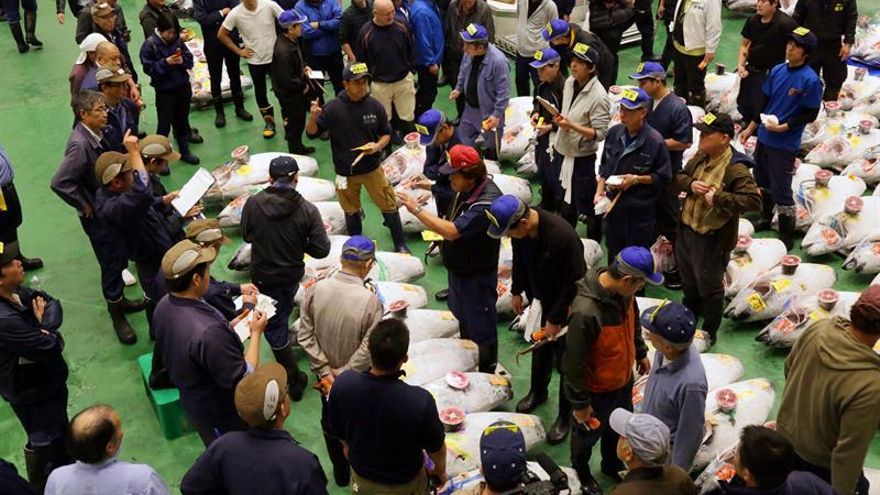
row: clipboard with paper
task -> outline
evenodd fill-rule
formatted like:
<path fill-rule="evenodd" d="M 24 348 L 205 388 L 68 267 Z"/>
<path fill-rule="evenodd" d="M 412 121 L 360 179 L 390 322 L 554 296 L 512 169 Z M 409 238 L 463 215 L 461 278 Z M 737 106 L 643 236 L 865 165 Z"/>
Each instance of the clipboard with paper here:
<path fill-rule="evenodd" d="M 541 106 L 551 114 L 555 119 L 560 113 L 559 111 L 551 102 L 540 96 L 536 96 L 536 99 Z"/>
<path fill-rule="evenodd" d="M 217 180 L 205 168 L 199 168 L 186 184 L 180 189 L 178 197 L 172 201 L 172 205 L 181 216 L 185 216 L 202 198 Z"/>

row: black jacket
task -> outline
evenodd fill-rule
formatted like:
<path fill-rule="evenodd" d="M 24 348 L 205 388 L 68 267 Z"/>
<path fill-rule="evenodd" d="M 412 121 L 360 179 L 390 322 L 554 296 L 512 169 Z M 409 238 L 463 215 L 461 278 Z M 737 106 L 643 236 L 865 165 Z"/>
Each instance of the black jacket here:
<path fill-rule="evenodd" d="M 453 241 L 443 241 L 440 246 L 442 261 L 448 272 L 460 275 L 474 275 L 497 271 L 498 267 L 500 242 L 488 236 L 484 229 L 488 229 L 488 219 L 483 212 L 479 212 L 486 220 L 486 227 L 480 232 L 476 232 L 471 235 L 462 234 L 459 238 Z M 459 217 L 472 208 L 487 210 L 491 204 L 493 200 L 501 196 L 501 191 L 490 178 L 486 178 L 484 183 L 478 185 L 472 190 L 466 193 L 457 193 L 451 205 L 446 218 L 453 222 Z"/>
<path fill-rule="evenodd" d="M 611 28 L 620 26 L 628 22 L 634 15 L 633 10 L 627 6 L 626 0 L 614 0 L 607 3 L 603 0 L 589 0 L 590 27 L 592 31 L 606 30 Z"/>
<path fill-rule="evenodd" d="M 850 44 L 854 43 L 855 31 L 858 15 L 857 4 L 856 0 L 798 0 L 792 17 L 797 24 L 807 28 L 814 32 L 820 43 L 829 41 L 838 42 L 843 35 L 844 43 Z"/>
<path fill-rule="evenodd" d="M 193 0 L 193 15 L 202 28 L 202 35 L 207 38 L 208 37 L 216 38 L 217 33 L 224 19 L 220 12 L 222 9 L 227 8 L 231 9 L 238 5 L 238 0 Z"/>
<path fill-rule="evenodd" d="M 372 1 L 368 0 L 364 8 L 360 8 L 352 2 L 348 8 L 344 11 L 339 26 L 339 39 L 341 44 L 349 44 L 353 51 L 355 49 L 357 40 L 360 32 L 364 25 L 370 21 L 372 14 Z"/>
<path fill-rule="evenodd" d="M 536 90 L 532 113 L 536 113 L 544 119 L 543 125 L 550 124 L 554 132 L 558 128 L 554 116 L 538 102 L 537 97 L 539 96 L 553 104 L 557 110 L 562 108 L 562 99 L 566 77 L 561 69 L 555 80 L 551 82 L 540 82 Z M 549 142 L 550 133 L 547 133 L 537 139 L 543 140 L 545 145 Z M 561 60 L 560 64 L 564 63 Z M 561 65 L 561 68 L 565 66 Z"/>
<path fill-rule="evenodd" d="M 512 293 L 516 295 L 525 292 L 530 299 L 536 298 L 541 301 L 544 319 L 551 323 L 564 325 L 568 319 L 568 309 L 577 292 L 577 281 L 583 278 L 587 269 L 583 253 L 583 245 L 576 232 L 563 218 L 536 207 L 539 218 L 537 238 L 533 240 L 529 238 L 512 240 L 513 258 L 512 281 Z"/>
<path fill-rule="evenodd" d="M 244 240 L 253 244 L 252 260 L 250 270 L 250 276 L 254 283 L 275 286 L 297 284 L 302 279 L 304 272 L 304 255 L 307 254 L 315 258 L 323 258 L 329 254 L 330 244 L 320 213 L 314 205 L 303 198 L 294 188 L 276 183 L 247 200 L 242 213 L 241 230 Z"/>
<path fill-rule="evenodd" d="M 304 73 L 304 64 L 302 51 L 299 42 L 293 41 L 280 34 L 276 40 L 271 68 L 271 78 L 274 90 L 279 99 L 306 99 L 303 90 L 305 86 Z"/>
<path fill-rule="evenodd" d="M 180 26 L 176 16 L 174 16 L 170 8 L 170 7 L 165 6 L 161 9 L 155 9 L 148 3 L 146 3 L 140 12 L 138 17 L 144 33 L 145 40 L 154 34 L 160 14 L 167 13 L 172 14 L 176 26 L 179 30 Z"/>

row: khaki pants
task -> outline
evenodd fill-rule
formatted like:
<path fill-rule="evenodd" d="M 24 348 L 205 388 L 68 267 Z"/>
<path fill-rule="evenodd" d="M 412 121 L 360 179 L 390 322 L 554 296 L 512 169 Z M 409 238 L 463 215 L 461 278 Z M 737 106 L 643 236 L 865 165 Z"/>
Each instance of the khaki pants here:
<path fill-rule="evenodd" d="M 391 83 L 385 83 L 374 80 L 371 84 L 371 96 L 378 100 L 383 106 L 390 121 L 392 115 L 392 103 L 400 120 L 409 122 L 415 120 L 415 90 L 414 81 L 412 73 L 407 73 L 406 77 L 398 81 Z"/>
<path fill-rule="evenodd" d="M 427 495 L 429 488 L 429 484 L 427 474 L 425 470 L 420 470 L 418 476 L 408 483 L 397 485 L 385 485 L 371 481 L 359 476 L 352 468 L 351 473 L 351 484 L 352 494 L 363 495 Z"/>
<path fill-rule="evenodd" d="M 341 207 L 346 214 L 353 214 L 358 212 L 361 208 L 360 194 L 361 186 L 365 187 L 369 196 L 384 214 L 397 212 L 398 206 L 393 188 L 383 172 L 382 167 L 378 168 L 368 173 L 346 177 L 347 181 L 347 187 L 336 191 Z"/>

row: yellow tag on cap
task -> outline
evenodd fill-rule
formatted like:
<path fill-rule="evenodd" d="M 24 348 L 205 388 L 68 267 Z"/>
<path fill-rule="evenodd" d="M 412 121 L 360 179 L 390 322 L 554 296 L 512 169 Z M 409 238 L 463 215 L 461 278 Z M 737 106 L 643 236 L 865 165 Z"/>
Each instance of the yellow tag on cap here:
<path fill-rule="evenodd" d="M 5 246 L 3 242 L 0 242 L 0 254 L 3 254 Z"/>
<path fill-rule="evenodd" d="M 466 27 L 466 31 L 472 36 L 474 36 L 476 34 L 477 30 L 476 26 L 472 23 Z"/>
<path fill-rule="evenodd" d="M 702 120 L 704 124 L 710 125 L 717 119 L 716 115 L 710 112 L 703 116 Z"/>
<path fill-rule="evenodd" d="M 583 55 L 586 54 L 589 49 L 589 45 L 582 43 L 577 43 L 572 49 L 573 52 Z"/>
<path fill-rule="evenodd" d="M 497 219 L 490 211 L 486 210 L 486 214 L 490 222 L 496 227 L 500 227 L 499 221 Z"/>
<path fill-rule="evenodd" d="M 443 237 L 433 231 L 429 230 L 425 230 L 421 232 L 422 239 L 426 242 L 433 242 L 442 241 Z"/>
<path fill-rule="evenodd" d="M 638 92 L 632 89 L 626 89 L 621 93 L 621 98 L 626 99 L 633 102 L 637 101 L 638 97 Z"/>
<path fill-rule="evenodd" d="M 803 36 L 811 32 L 810 31 L 809 29 L 801 26 L 793 30 L 793 34 L 794 33 L 798 35 Z"/>
<path fill-rule="evenodd" d="M 644 69 L 644 63 L 640 63 L 637 67 L 636 71 L 637 73 L 641 73 Z"/>
<path fill-rule="evenodd" d="M 350 68 L 352 74 L 363 74 L 368 72 L 367 64 L 363 63 L 358 63 L 353 65 Z"/>
<path fill-rule="evenodd" d="M 551 37 L 552 39 L 552 35 L 553 31 L 551 22 L 548 22 L 546 25 L 546 29 L 548 33 Z"/>
<path fill-rule="evenodd" d="M 543 57 L 543 52 L 539 50 L 537 50 L 534 55 L 534 59 L 538 61 L 541 61 Z"/>
<path fill-rule="evenodd" d="M 416 124 L 415 127 L 418 133 L 424 135 L 430 135 L 429 130 L 425 126 L 420 124 Z"/>

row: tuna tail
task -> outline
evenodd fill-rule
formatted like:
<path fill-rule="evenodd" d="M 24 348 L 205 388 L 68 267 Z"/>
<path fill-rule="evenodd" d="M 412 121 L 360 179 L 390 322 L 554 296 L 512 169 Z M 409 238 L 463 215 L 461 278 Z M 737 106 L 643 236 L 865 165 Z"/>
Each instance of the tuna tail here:
<path fill-rule="evenodd" d="M 846 259 L 842 265 L 843 270 L 851 270 L 857 273 L 861 272 L 863 267 L 856 259 L 850 256 Z"/>
<path fill-rule="evenodd" d="M 770 326 L 766 327 L 762 330 L 756 335 L 755 340 L 759 342 L 763 342 L 769 344 L 770 342 L 769 333 L 770 335 L 769 327 Z"/>

